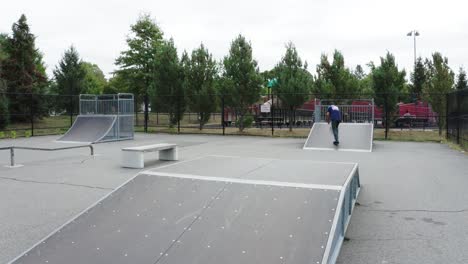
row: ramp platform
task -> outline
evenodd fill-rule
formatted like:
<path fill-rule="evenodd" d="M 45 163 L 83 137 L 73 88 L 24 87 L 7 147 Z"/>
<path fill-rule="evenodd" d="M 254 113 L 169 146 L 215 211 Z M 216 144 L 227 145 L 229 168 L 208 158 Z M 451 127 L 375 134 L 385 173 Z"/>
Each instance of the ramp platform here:
<path fill-rule="evenodd" d="M 61 137 L 56 141 L 67 142 L 93 143 L 105 140 L 106 137 L 115 132 L 115 124 L 117 119 L 117 115 L 81 115 L 76 118 L 74 123 L 70 129 Z"/>
<path fill-rule="evenodd" d="M 177 163 L 153 170 L 142 172 L 42 240 L 10 263 L 114 263 L 164 263 L 168 264 L 191 263 L 206 264 L 237 263 L 335 263 L 359 192 L 359 180 L 358 165 L 353 163 L 330 163 L 217 156 L 207 156 L 199 159 Z"/>
<path fill-rule="evenodd" d="M 305 143 L 302 149 L 311 150 L 330 150 L 347 151 L 368 152 L 372 152 L 373 130 L 373 123 L 340 123 L 339 128 L 339 138 L 340 144 L 334 147 L 333 143 L 334 139 L 331 125 L 324 122 L 316 122 L 313 126 Z"/>

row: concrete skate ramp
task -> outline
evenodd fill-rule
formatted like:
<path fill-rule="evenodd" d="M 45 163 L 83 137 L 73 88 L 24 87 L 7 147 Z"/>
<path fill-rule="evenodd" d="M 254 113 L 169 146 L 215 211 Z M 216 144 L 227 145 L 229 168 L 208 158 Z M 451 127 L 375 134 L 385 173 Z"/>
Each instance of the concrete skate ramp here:
<path fill-rule="evenodd" d="M 314 150 L 328 150 L 349 151 L 370 152 L 372 151 L 373 131 L 373 124 L 369 123 L 341 123 L 339 126 L 339 139 L 340 143 L 339 146 L 334 146 L 333 143 L 334 139 L 331 124 L 323 123 L 315 123 L 313 126 L 305 143 L 303 149 Z"/>
<path fill-rule="evenodd" d="M 156 263 L 177 264 L 183 263 L 198 264 L 224 264 L 317 263 L 335 263 L 359 190 L 359 176 L 357 163 L 323 163 L 308 161 L 285 161 L 269 159 L 207 156 L 199 159 L 177 163 L 158 169 L 142 172 L 55 231 L 10 263 L 70 263 L 106 263 L 118 264 L 131 263 L 152 264 Z M 225 164 L 224 170 L 230 172 L 226 176 L 216 167 L 209 166 L 220 162 Z M 290 178 L 297 166 L 302 168 L 294 178 Z M 197 168 L 196 175 L 184 168 Z M 285 166 L 283 171 L 276 170 L 278 165 Z M 331 173 L 328 168 L 339 168 Z M 242 163 L 248 168 L 236 166 Z"/>
<path fill-rule="evenodd" d="M 74 123 L 70 129 L 60 138 L 56 141 L 63 142 L 79 142 L 92 143 L 100 141 L 104 139 L 112 129 L 117 117 L 114 115 L 104 115 L 100 116 L 96 115 L 79 115 L 76 119 Z"/>

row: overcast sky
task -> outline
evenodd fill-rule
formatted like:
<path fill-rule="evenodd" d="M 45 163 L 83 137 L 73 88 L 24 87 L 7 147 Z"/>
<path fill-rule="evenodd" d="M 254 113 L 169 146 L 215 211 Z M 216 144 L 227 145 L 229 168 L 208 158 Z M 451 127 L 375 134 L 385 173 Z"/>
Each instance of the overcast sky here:
<path fill-rule="evenodd" d="M 261 70 L 271 69 L 280 59 L 285 50 L 285 43 L 291 41 L 295 44 L 302 59 L 309 62 L 309 70 L 313 73 L 322 53 L 331 54 L 335 48 L 343 52 L 346 66 L 353 68 L 358 64 L 364 65 L 371 61 L 377 62 L 388 50 L 394 54 L 400 68 L 412 69 L 413 61 L 413 39 L 405 34 L 416 28 L 421 34 L 417 39 L 417 56 L 429 57 L 436 50 L 448 57 L 450 66 L 457 72 L 459 67 L 468 64 L 468 2 L 461 0 L 394 0 L 390 1 L 368 0 L 285 0 L 279 1 L 261 0 L 196 0 L 192 1 L 170 0 L 86 0 L 76 1 L 54 0 L 4 0 L 0 7 L 0 32 L 10 33 L 12 23 L 16 22 L 22 13 L 26 14 L 33 34 L 37 36 L 36 45 L 43 52 L 49 75 L 69 45 L 74 45 L 84 60 L 98 64 L 108 77 L 115 68 L 114 60 L 126 46 L 125 39 L 139 15 L 145 12 L 150 13 L 165 33 L 165 38 L 173 37 L 180 53 L 184 49 L 190 51 L 203 42 L 218 60 L 228 53 L 230 42 L 240 33 L 252 42 L 254 55 L 258 62 Z"/>

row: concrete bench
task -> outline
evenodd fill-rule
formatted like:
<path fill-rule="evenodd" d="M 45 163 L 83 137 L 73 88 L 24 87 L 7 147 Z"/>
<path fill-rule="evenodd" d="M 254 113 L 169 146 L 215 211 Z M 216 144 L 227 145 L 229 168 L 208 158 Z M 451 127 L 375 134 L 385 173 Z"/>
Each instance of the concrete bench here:
<path fill-rule="evenodd" d="M 159 160 L 163 160 L 170 161 L 178 160 L 178 149 L 176 144 L 160 143 L 162 144 L 147 145 L 143 146 L 122 148 L 122 167 L 135 168 L 144 168 L 144 152 L 154 152 L 159 151 Z"/>

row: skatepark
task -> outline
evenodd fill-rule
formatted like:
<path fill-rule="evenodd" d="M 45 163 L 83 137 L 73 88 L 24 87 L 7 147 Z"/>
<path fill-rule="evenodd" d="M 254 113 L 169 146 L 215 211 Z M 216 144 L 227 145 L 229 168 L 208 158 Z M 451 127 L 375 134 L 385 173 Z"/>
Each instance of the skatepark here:
<path fill-rule="evenodd" d="M 316 231 L 327 227 L 320 227 L 315 212 L 321 212 L 321 206 L 329 206 L 328 199 L 319 198 L 320 193 L 332 195 L 332 190 L 324 191 L 324 187 L 340 185 L 332 175 L 345 174 L 354 163 L 359 165 L 360 192 L 340 252 L 336 263 L 463 263 L 467 261 L 466 212 L 467 156 L 441 144 L 421 143 L 374 142 L 372 152 L 322 151 L 303 150 L 304 139 L 278 139 L 251 137 L 148 134 L 136 134 L 134 140 L 94 144 L 95 156 L 90 156 L 88 149 L 72 149 L 40 155 L 36 152 L 18 149 L 16 153 L 16 162 L 24 166 L 13 169 L 1 166 L 1 247 L 0 262 L 7 263 L 18 257 L 14 263 L 54 263 L 73 262 L 78 256 L 87 262 L 102 263 L 127 263 L 126 258 L 136 263 L 154 263 L 181 263 L 190 260 L 195 263 L 239 262 L 258 263 L 265 259 L 273 263 L 303 263 L 310 260 L 326 263 L 319 259 L 325 239 L 317 239 Z M 145 156 L 145 169 L 139 170 L 120 167 L 120 148 L 156 143 L 173 143 L 179 146 L 179 161 L 158 161 L 154 152 Z M 33 146 L 67 145 L 56 141 L 56 136 L 1 141 L 1 146 Z M 168 229 L 145 229 L 145 212 L 161 221 L 172 220 L 175 225 Z M 128 198 L 138 199 L 138 206 L 126 206 L 113 199 L 102 199 L 113 192 L 120 198 L 119 189 Z M 149 207 L 155 199 L 162 202 L 160 210 L 151 211 Z M 1 160 L 8 165 L 9 153 L 4 151 L 0 153 Z M 170 190 L 149 191 L 144 188 L 158 190 L 158 186 L 172 188 L 176 192 L 171 195 Z M 132 243 L 118 240 L 118 230 Z M 80 233 L 83 244 L 73 240 L 76 232 Z M 124 210 L 125 214 L 112 215 L 112 210 Z M 305 202 L 311 202 L 312 210 L 304 210 Z M 214 200 L 209 209 L 199 205 Z M 307 179 L 312 179 L 315 185 L 327 186 L 307 186 Z M 298 217 L 307 221 L 305 226 L 298 224 Z M 54 243 L 62 246 L 61 250 L 53 251 Z M 43 251 L 39 259 L 34 245 Z M 284 202 L 275 205 L 274 197 Z M 199 195 L 190 195 L 191 190 L 197 191 Z M 191 231 L 183 231 L 190 225 Z M 145 239 L 154 243 L 145 244 Z"/>
<path fill-rule="evenodd" d="M 333 146 L 330 126 L 321 116 L 326 110 L 317 111 L 315 121 L 307 139 L 294 139 L 235 136 L 147 134 L 133 132 L 133 97 L 130 93 L 116 95 L 80 95 L 80 114 L 65 135 L 1 140 L 0 145 L 0 160 L 4 163 L 0 170 L 0 204 L 1 214 L 0 262 L 5 263 L 321 263 L 439 263 L 464 263 L 468 258 L 465 248 L 468 240 L 459 233 L 466 232 L 466 173 L 468 166 L 466 155 L 451 149 L 446 145 L 431 143 L 382 142 L 373 140 L 373 101 L 350 122 L 340 123 L 340 146 Z"/>

